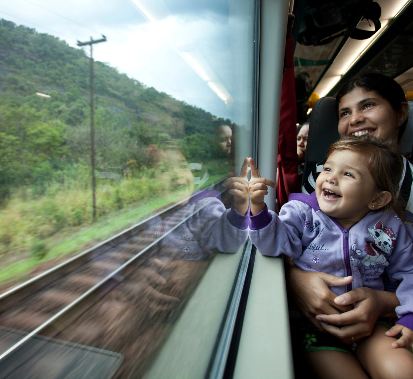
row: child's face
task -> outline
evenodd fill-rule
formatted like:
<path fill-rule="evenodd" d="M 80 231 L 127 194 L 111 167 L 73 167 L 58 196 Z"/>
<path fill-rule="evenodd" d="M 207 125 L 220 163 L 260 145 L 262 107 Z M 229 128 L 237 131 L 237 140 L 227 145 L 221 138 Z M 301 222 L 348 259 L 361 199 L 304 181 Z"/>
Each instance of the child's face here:
<path fill-rule="evenodd" d="M 166 150 L 165 153 L 166 158 L 162 163 L 162 175 L 161 173 L 162 182 L 166 184 L 169 191 L 178 190 L 182 192 L 183 197 L 189 196 L 193 193 L 194 189 L 194 177 L 188 163 L 186 159 L 180 151 L 170 149 L 172 150 Z"/>
<path fill-rule="evenodd" d="M 336 151 L 329 156 L 322 171 L 316 181 L 316 196 L 321 210 L 328 215 L 336 219 L 343 228 L 348 228 L 361 220 L 372 208 L 371 203 L 377 195 L 376 185 L 367 167 L 366 159 L 361 154 L 349 151 Z"/>

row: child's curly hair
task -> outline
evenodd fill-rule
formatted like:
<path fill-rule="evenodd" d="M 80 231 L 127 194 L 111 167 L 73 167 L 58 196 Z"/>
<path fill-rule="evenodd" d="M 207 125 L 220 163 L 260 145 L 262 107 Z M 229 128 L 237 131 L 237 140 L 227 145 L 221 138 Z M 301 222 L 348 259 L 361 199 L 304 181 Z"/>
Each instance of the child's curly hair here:
<path fill-rule="evenodd" d="M 390 141 L 385 142 L 376 138 L 367 136 L 361 137 L 348 137 L 340 140 L 331 145 L 327 152 L 327 159 L 333 152 L 347 150 L 361 154 L 366 158 L 368 169 L 376 185 L 377 190 L 382 191 L 387 191 L 392 195 L 392 199 L 383 209 L 390 209 L 399 210 L 403 208 L 402 199 L 398 199 L 399 186 L 402 176 L 404 168 L 403 160 L 400 154 L 394 150 L 394 144 Z"/>

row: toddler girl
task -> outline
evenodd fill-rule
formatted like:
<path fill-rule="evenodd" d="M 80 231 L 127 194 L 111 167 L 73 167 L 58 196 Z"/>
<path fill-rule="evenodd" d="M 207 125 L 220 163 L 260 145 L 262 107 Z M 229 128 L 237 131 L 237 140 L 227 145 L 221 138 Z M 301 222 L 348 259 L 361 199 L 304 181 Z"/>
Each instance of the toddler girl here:
<path fill-rule="evenodd" d="M 332 291 L 339 295 L 358 287 L 369 287 L 376 290 L 384 290 L 381 275 L 385 271 L 392 280 L 401 281 L 396 293 L 401 304 L 396 309 L 398 320 L 390 330 L 379 322 L 370 336 L 348 347 L 329 335 L 327 339 L 307 322 L 303 327 L 306 355 L 320 378 L 367 378 L 365 371 L 373 378 L 413 378 L 413 356 L 408 350 L 399 348 L 409 346 L 413 343 L 413 244 L 407 228 L 392 209 L 395 205 L 398 186 L 402 175 L 403 165 L 399 155 L 391 150 L 390 145 L 377 140 L 363 137 L 340 140 L 330 147 L 323 170 L 317 179 L 314 193 L 310 195 L 294 194 L 290 196 L 290 201 L 282 207 L 279 216 L 268 210 L 263 200 L 268 185 L 274 186 L 271 180 L 260 178 L 253 161 L 249 162 L 255 178 L 248 182 L 244 179 L 233 180 L 230 191 L 234 196 L 234 212 L 245 214 L 245 206 L 249 195 L 251 205 L 247 212 L 250 238 L 261 254 L 271 256 L 288 255 L 301 270 L 320 271 L 339 276 L 352 276 L 353 282 L 346 287 L 331 287 Z M 399 334 L 403 335 L 399 339 L 393 338 Z"/>

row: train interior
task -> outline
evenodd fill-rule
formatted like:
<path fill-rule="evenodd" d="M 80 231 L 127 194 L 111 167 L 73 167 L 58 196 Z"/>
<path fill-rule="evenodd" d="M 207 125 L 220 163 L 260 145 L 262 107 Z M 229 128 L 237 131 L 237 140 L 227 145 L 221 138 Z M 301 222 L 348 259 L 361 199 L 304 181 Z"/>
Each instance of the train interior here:
<path fill-rule="evenodd" d="M 337 122 L 334 96 L 342 84 L 359 73 L 374 72 L 384 74 L 400 83 L 408 100 L 413 100 L 413 0 L 282 0 L 146 0 L 96 1 L 0 0 L 0 321 L 0 378 L 119 378 L 289 378 L 312 377 L 297 356 L 290 337 L 287 290 L 282 258 L 263 257 L 241 234 L 227 235 L 223 218 L 231 208 L 233 199 L 222 183 L 238 174 L 246 156 L 256 160 L 261 175 L 275 180 L 286 35 L 293 37 L 296 125 L 311 122 L 306 161 L 321 162 L 328 146 L 338 138 L 337 130 L 328 127 Z M 403 149 L 410 152 L 413 144 L 413 115 L 402 138 Z M 268 208 L 275 209 L 275 191 L 269 190 Z"/>

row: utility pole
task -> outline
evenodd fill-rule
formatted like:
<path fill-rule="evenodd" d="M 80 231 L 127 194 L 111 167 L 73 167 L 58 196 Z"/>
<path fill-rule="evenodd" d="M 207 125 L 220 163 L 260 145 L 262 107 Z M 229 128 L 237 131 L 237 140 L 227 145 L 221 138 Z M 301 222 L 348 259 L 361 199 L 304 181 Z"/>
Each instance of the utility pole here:
<path fill-rule="evenodd" d="M 93 40 L 91 36 L 90 41 L 83 42 L 77 41 L 77 46 L 83 46 L 90 45 L 90 96 L 91 118 L 91 154 L 92 176 L 92 187 L 93 209 L 93 219 L 97 218 L 96 217 L 96 189 L 95 166 L 95 148 L 94 117 L 94 109 L 93 70 L 94 61 L 93 58 L 93 44 L 104 42 L 108 39 L 102 34 L 102 38 L 97 40 Z"/>

